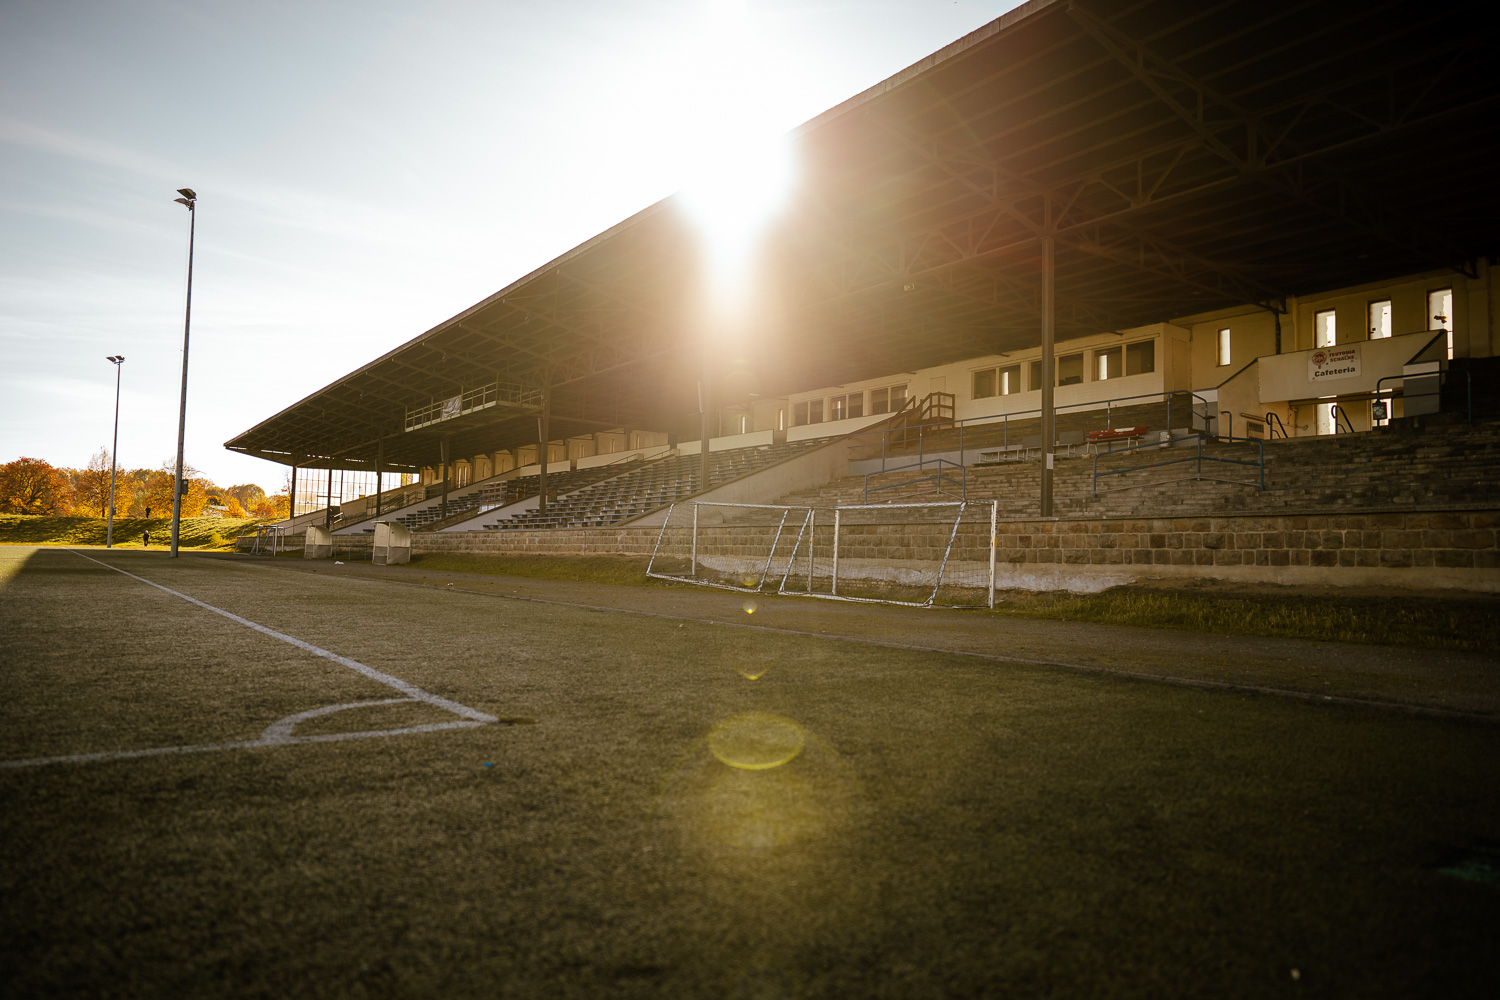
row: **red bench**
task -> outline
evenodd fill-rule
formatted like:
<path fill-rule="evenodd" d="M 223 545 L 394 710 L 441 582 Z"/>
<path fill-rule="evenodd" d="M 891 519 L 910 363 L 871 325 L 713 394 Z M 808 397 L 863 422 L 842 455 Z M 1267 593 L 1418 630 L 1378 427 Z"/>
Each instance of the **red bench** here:
<path fill-rule="evenodd" d="M 1112 444 L 1117 441 L 1133 444 L 1139 443 L 1140 438 L 1148 431 L 1148 426 L 1138 426 L 1107 429 L 1092 431 L 1088 433 L 1088 443 L 1096 449 L 1099 444 Z"/>

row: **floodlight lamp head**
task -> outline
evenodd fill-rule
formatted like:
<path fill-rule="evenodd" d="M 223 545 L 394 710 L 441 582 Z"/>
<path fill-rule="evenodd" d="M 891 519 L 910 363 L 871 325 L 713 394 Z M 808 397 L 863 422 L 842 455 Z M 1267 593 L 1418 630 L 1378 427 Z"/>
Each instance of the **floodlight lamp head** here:
<path fill-rule="evenodd" d="M 174 199 L 175 204 L 176 203 L 182 204 L 187 207 L 192 211 L 195 203 L 189 199 L 183 198 Z"/>
<path fill-rule="evenodd" d="M 188 200 L 196 200 L 196 194 L 194 190 L 189 188 L 178 189 L 178 193 Z"/>

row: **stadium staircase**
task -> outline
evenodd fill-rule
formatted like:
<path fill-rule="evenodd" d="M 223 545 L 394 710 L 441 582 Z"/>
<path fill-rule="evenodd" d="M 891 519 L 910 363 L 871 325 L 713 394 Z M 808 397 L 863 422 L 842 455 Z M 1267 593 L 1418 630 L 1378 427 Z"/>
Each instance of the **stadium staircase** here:
<path fill-rule="evenodd" d="M 1080 451 L 1057 457 L 1054 474 L 1054 514 L 1060 517 L 1154 517 L 1395 509 L 1491 507 L 1500 488 L 1500 423 L 1486 422 L 1470 427 L 1461 423 L 1413 431 L 1394 429 L 1343 435 L 1282 439 L 1264 442 L 1265 491 L 1258 489 L 1258 469 L 1204 461 L 1202 480 L 1193 481 L 1194 465 L 1182 464 L 1144 469 L 1102 479 L 1094 496 L 1095 458 Z M 998 500 L 1001 518 L 1036 517 L 1041 465 L 1034 459 L 966 468 L 962 487 L 969 500 Z M 825 507 L 865 503 L 866 477 L 851 476 L 777 498 L 776 504 Z M 1194 455 L 1197 440 L 1178 437 L 1177 446 L 1099 454 L 1099 472 Z M 879 492 L 879 502 L 927 502 L 959 499 L 950 484 L 941 494 L 928 483 Z M 1208 441 L 1203 444 L 1203 456 L 1252 461 L 1260 452 L 1255 443 Z M 912 470 L 871 475 L 870 489 L 914 479 Z"/>
<path fill-rule="evenodd" d="M 486 530 L 505 530 L 608 526 L 625 523 L 708 489 L 713 489 L 829 443 L 826 438 L 805 441 L 775 444 L 713 452 L 710 456 L 709 482 L 706 487 L 700 485 L 701 459 L 699 455 L 669 455 L 643 464 L 607 480 L 582 487 L 548 502 L 545 514 L 535 508 L 512 512 L 475 526 Z"/>

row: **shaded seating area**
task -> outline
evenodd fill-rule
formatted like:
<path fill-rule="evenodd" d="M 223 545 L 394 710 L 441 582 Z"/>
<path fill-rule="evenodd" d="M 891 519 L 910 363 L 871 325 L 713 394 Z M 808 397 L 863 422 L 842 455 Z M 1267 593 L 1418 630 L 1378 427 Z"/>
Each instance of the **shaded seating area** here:
<path fill-rule="evenodd" d="M 708 484 L 701 486 L 701 458 L 698 454 L 673 455 L 650 461 L 619 476 L 563 494 L 549 501 L 545 513 L 535 508 L 517 511 L 478 526 L 488 530 L 510 530 L 567 527 L 597 527 L 625 522 L 708 489 L 712 489 L 826 444 L 826 438 L 713 452 L 710 458 L 710 472 Z"/>

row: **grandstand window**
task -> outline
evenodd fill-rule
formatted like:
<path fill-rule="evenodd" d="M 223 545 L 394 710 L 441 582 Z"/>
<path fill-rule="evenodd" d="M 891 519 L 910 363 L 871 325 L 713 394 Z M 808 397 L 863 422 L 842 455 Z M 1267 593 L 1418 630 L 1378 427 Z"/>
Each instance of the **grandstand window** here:
<path fill-rule="evenodd" d="M 1337 342 L 1337 333 L 1336 314 L 1334 310 L 1327 310 L 1315 313 L 1314 320 L 1314 347 L 1321 348 L 1336 346 Z"/>
<path fill-rule="evenodd" d="M 1034 390 L 1042 387 L 1042 365 L 1041 361 L 1034 361 L 1030 363 L 1029 374 L 1029 387 Z"/>
<path fill-rule="evenodd" d="M 1230 328 L 1222 328 L 1217 331 L 1216 340 L 1216 365 L 1225 367 L 1231 363 L 1232 353 L 1232 333 Z"/>
<path fill-rule="evenodd" d="M 1021 392 L 1020 375 L 1021 370 L 1019 365 L 1013 365 L 999 369 L 998 387 L 1001 395 L 1007 395 Z"/>
<path fill-rule="evenodd" d="M 1147 340 L 1126 345 L 1125 352 L 1125 375 L 1132 375 L 1155 372 L 1155 340 Z"/>
<path fill-rule="evenodd" d="M 1081 383 L 1084 379 L 1084 364 L 1082 352 L 1057 358 L 1057 369 L 1058 385 L 1062 386 Z"/>
<path fill-rule="evenodd" d="M 1123 347 L 1115 347 L 1109 349 L 1095 351 L 1095 381 L 1101 381 L 1121 377 L 1123 373 Z"/>
<path fill-rule="evenodd" d="M 846 398 L 847 400 L 847 416 L 850 418 L 855 418 L 863 416 L 864 412 L 864 392 L 850 393 Z"/>
<path fill-rule="evenodd" d="M 846 410 L 846 396 L 836 396 L 829 399 L 829 419 L 834 421 L 845 419 L 847 415 Z"/>
<path fill-rule="evenodd" d="M 802 426 L 808 424 L 808 404 L 804 402 L 793 404 L 793 422 L 794 426 Z"/>
<path fill-rule="evenodd" d="M 870 414 L 878 414 L 898 411 L 904 406 L 907 394 L 907 386 L 903 384 L 896 386 L 884 387 L 870 391 Z"/>
<path fill-rule="evenodd" d="M 1428 297 L 1429 329 L 1442 329 L 1447 331 L 1447 358 L 1452 359 L 1454 355 L 1453 326 L 1452 316 L 1453 310 L 1453 296 L 1451 287 L 1429 292 Z"/>
<path fill-rule="evenodd" d="M 1381 300 L 1369 303 L 1369 333 L 1370 339 L 1379 339 L 1392 337 L 1392 302 L 1388 300 Z"/>
<path fill-rule="evenodd" d="M 973 387 L 972 398 L 978 399 L 992 397 L 998 395 L 998 374 L 996 369 L 987 369 L 973 372 Z"/>

